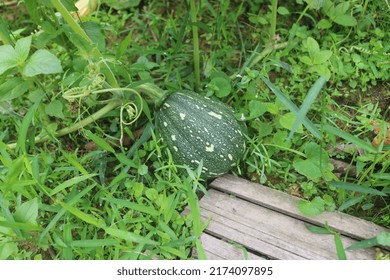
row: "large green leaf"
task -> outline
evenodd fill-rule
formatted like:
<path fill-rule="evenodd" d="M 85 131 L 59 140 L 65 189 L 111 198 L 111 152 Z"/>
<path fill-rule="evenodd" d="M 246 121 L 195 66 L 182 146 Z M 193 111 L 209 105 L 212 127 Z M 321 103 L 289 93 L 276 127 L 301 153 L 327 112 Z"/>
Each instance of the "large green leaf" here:
<path fill-rule="evenodd" d="M 16 222 L 24 223 L 35 224 L 37 223 L 38 211 L 38 200 L 39 199 L 35 198 L 33 199 L 25 202 L 16 208 L 14 215 L 13 215 Z"/>
<path fill-rule="evenodd" d="M 2 45 L 4 46 L 0 46 L 0 75 L 2 74 L 9 69 L 18 66 L 19 62 L 17 58 L 17 55 L 13 47 L 9 45 Z"/>
<path fill-rule="evenodd" d="M 53 54 L 46 50 L 38 50 L 32 55 L 25 66 L 23 70 L 24 75 L 28 77 L 35 76 L 41 74 L 50 74 L 59 73 L 63 71 L 61 65 L 60 60 Z"/>

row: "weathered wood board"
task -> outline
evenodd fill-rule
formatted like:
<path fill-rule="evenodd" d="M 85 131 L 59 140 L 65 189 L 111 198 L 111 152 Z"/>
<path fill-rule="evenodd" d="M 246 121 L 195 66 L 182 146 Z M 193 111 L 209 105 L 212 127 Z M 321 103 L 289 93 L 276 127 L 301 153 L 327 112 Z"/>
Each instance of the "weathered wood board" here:
<path fill-rule="evenodd" d="M 338 259 L 333 235 L 313 233 L 307 229 L 305 225 L 313 225 L 324 226 L 326 222 L 332 229 L 341 234 L 342 242 L 345 248 L 361 239 L 371 238 L 382 232 L 389 230 L 364 220 L 346 214 L 335 212 L 327 212 L 317 216 L 305 216 L 300 213 L 297 207 L 298 198 L 282 192 L 229 175 L 225 175 L 213 181 L 209 193 L 200 199 L 201 217 L 203 221 L 210 221 L 201 239 L 206 256 L 210 259 L 256 259 L 260 258 L 279 259 Z M 375 259 L 375 249 L 350 250 L 346 252 L 348 259 Z M 246 248 L 244 251 L 240 247 Z M 249 253 L 244 253 L 246 249 Z"/>

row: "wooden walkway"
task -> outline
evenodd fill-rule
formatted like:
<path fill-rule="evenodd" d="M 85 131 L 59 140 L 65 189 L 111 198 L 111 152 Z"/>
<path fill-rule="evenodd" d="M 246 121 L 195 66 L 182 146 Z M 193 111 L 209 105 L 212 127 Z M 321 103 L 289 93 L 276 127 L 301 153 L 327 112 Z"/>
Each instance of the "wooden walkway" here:
<path fill-rule="evenodd" d="M 338 259 L 333 235 L 313 233 L 307 229 L 305 224 L 322 226 L 326 223 L 334 230 L 342 234 L 341 239 L 345 248 L 359 240 L 371 238 L 384 231 L 388 230 L 372 223 L 346 214 L 335 212 L 326 212 L 317 216 L 305 216 L 301 214 L 297 207 L 298 198 L 276 190 L 229 175 L 225 175 L 212 182 L 208 194 L 200 199 L 200 204 L 202 221 L 210 220 L 206 229 L 201 237 L 203 247 L 208 259 L 281 259 L 285 260 L 300 259 Z M 375 248 L 345 251 L 348 259 L 375 259 Z M 197 257 L 196 250 L 192 256 Z M 386 249 L 381 250 L 387 253 Z"/>

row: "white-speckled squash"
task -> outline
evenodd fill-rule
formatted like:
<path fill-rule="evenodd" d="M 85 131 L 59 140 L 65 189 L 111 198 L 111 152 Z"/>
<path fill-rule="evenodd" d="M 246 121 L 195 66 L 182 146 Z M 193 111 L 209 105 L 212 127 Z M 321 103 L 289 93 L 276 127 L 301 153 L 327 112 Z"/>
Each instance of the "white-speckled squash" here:
<path fill-rule="evenodd" d="M 202 178 L 210 178 L 218 176 L 228 172 L 243 155 L 245 148 L 245 140 L 240 125 L 235 118 L 232 108 L 221 102 L 213 100 L 195 93 L 187 92 L 177 92 L 169 96 L 165 101 L 157 113 L 157 126 L 163 140 L 167 145 L 172 155 L 174 162 L 181 165 L 185 164 L 194 169 L 198 167 L 201 160 L 203 159 Z"/>

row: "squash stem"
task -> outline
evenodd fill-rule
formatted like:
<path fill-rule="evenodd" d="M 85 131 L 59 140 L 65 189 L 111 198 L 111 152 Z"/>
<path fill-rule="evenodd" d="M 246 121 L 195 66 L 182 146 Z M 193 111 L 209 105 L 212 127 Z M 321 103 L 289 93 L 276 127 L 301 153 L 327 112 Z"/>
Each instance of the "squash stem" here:
<path fill-rule="evenodd" d="M 45 142 L 49 140 L 53 137 L 58 137 L 63 136 L 80 129 L 101 118 L 109 112 L 117 107 L 122 104 L 122 100 L 120 99 L 115 99 L 102 108 L 98 111 L 88 117 L 77 123 L 69 127 L 64 128 L 56 132 L 52 135 L 38 136 L 34 138 L 35 143 L 40 143 Z M 8 147 L 12 149 L 16 148 L 17 143 L 10 143 L 12 144 L 8 144 Z"/>

